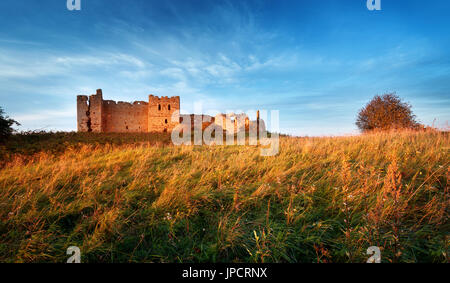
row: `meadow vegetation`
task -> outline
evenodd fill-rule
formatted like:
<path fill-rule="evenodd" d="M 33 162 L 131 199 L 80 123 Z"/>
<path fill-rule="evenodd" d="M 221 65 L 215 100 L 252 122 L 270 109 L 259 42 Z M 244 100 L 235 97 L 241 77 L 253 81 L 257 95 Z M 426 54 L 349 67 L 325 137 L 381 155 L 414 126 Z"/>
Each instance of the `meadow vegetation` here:
<path fill-rule="evenodd" d="M 366 262 L 366 249 L 373 245 L 381 248 L 382 262 L 449 262 L 449 155 L 450 145 L 448 131 L 405 131 L 398 132 L 381 132 L 348 137 L 280 137 L 280 153 L 273 157 L 262 157 L 257 146 L 172 146 L 169 135 L 136 134 L 130 135 L 79 133 L 32 133 L 12 136 L 8 142 L 0 146 L 0 262 L 63 262 L 67 261 L 66 249 L 70 246 L 80 246 L 83 262 Z"/>

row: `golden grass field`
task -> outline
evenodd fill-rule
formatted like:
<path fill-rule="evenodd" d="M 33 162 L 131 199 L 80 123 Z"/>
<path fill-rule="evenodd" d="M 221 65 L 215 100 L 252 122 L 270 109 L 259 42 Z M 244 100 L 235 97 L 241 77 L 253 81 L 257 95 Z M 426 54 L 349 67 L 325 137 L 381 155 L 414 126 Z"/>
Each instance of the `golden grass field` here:
<path fill-rule="evenodd" d="M 449 157 L 450 145 L 448 132 L 431 131 L 419 132 L 409 131 L 366 134 L 361 136 L 304 138 L 281 136 L 280 153 L 273 157 L 261 157 L 257 146 L 172 146 L 169 136 L 88 134 L 66 133 L 17 136 L 1 148 L 0 187 L 0 262 L 63 262 L 67 261 L 66 249 L 70 246 L 80 246 L 83 262 L 366 262 L 368 257 L 366 251 L 369 246 L 380 246 L 382 262 L 449 262 Z"/>

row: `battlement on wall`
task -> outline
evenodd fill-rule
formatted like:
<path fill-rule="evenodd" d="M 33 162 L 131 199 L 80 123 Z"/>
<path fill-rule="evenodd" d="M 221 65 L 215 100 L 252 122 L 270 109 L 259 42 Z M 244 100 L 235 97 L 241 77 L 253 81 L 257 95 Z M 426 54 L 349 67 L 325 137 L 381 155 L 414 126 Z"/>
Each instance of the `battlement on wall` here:
<path fill-rule="evenodd" d="M 175 102 L 180 100 L 180 97 L 178 96 L 174 96 L 170 97 L 166 96 L 161 96 L 161 97 L 150 94 L 149 97 L 149 103 L 154 102 L 152 101 L 159 102 Z"/>
<path fill-rule="evenodd" d="M 137 105 L 148 105 L 148 102 L 142 101 L 127 102 L 119 101 L 118 102 L 111 100 L 103 100 L 103 105 L 120 105 L 129 106 L 131 107 Z"/>

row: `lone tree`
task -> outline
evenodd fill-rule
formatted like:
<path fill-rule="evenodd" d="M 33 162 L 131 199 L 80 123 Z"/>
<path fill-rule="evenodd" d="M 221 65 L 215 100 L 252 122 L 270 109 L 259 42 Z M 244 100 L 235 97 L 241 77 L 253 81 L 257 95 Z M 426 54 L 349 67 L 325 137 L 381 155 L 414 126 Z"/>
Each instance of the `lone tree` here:
<path fill-rule="evenodd" d="M 405 102 L 402 102 L 400 98 L 394 93 L 386 94 L 381 96 L 377 95 L 358 113 L 356 124 L 359 129 L 364 132 L 376 129 L 384 130 L 406 128 L 415 128 L 419 125 L 416 121 L 411 109 L 411 105 Z"/>
<path fill-rule="evenodd" d="M 12 134 L 13 130 L 12 126 L 14 125 L 14 124 L 19 126 L 20 124 L 16 121 L 12 119 L 10 119 L 7 115 L 6 117 L 4 111 L 0 106 L 0 142 L 4 141 L 4 140 Z"/>

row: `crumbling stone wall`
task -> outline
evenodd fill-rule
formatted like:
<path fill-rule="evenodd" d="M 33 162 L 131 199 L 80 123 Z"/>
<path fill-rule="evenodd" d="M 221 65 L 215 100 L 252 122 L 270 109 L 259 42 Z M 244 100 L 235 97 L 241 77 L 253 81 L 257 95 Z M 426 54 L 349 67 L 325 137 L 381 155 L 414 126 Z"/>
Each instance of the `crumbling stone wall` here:
<path fill-rule="evenodd" d="M 88 97 L 83 95 L 79 95 L 78 97 L 77 95 L 77 128 L 78 132 L 88 132 L 90 129 L 90 123 L 89 110 Z"/>
<path fill-rule="evenodd" d="M 246 132 L 253 131 L 258 133 L 260 129 L 264 132 L 266 129 L 264 121 L 260 119 L 259 112 L 257 110 L 257 119 L 252 121 L 249 118 L 245 113 L 237 114 L 233 113 L 225 114 L 220 114 L 216 115 L 214 119 L 214 123 L 218 126 L 222 127 L 223 130 L 232 133 L 236 133 L 245 131 Z"/>
<path fill-rule="evenodd" d="M 243 131 L 248 131 L 250 122 L 248 116 L 244 113 L 238 114 L 232 113 L 228 113 L 230 114 L 219 114 L 215 116 L 215 124 L 222 127 L 225 131 L 229 132 L 233 132 L 235 133 Z"/>

